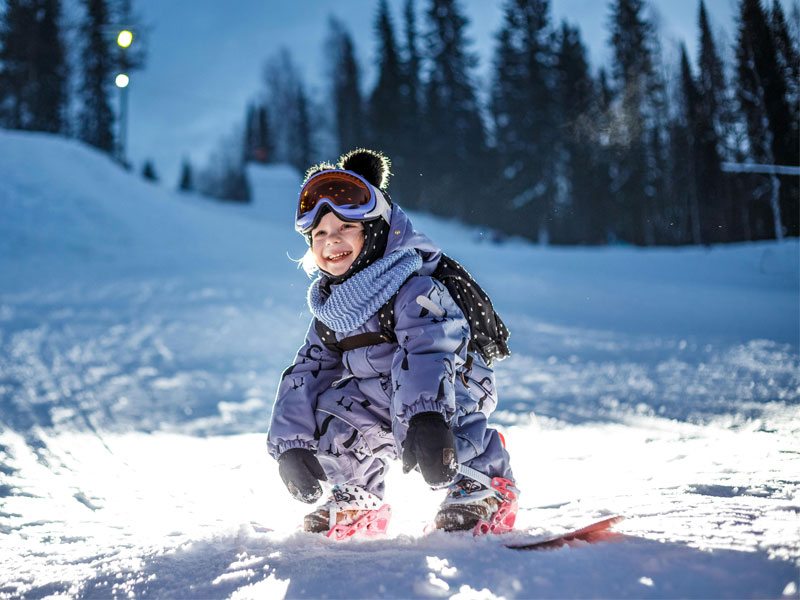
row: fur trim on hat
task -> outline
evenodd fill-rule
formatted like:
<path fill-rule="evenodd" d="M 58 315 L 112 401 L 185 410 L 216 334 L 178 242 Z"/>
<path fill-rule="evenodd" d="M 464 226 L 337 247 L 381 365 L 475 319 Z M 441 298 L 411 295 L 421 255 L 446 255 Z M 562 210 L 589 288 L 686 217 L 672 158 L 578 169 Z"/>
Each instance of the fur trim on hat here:
<path fill-rule="evenodd" d="M 341 156 L 337 165 L 337 168 L 351 171 L 360 175 L 374 186 L 381 189 L 385 189 L 388 185 L 389 178 L 391 174 L 390 169 L 391 164 L 389 158 L 377 151 L 362 148 L 358 148 Z"/>
<path fill-rule="evenodd" d="M 312 176 L 322 171 L 336 169 L 337 167 L 329 162 L 325 161 L 311 167 L 306 171 L 304 176 L 303 185 L 305 185 Z"/>

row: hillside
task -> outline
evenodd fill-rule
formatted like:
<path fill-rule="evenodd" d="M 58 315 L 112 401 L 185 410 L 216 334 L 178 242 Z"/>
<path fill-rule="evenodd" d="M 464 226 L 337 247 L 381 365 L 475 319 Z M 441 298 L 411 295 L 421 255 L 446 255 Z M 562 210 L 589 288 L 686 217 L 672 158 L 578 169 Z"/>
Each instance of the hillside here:
<path fill-rule="evenodd" d="M 513 355 L 496 368 L 501 404 L 493 419 L 505 435 L 522 495 L 517 538 L 561 532 L 616 513 L 627 517 L 610 543 L 531 553 L 512 552 L 493 539 L 422 532 L 441 498 L 416 475 L 390 471 L 387 496 L 395 515 L 386 539 L 336 544 L 295 530 L 307 507 L 291 501 L 264 446 L 277 379 L 299 346 L 310 318 L 304 301 L 308 280 L 295 263 L 307 246 L 291 225 L 299 177 L 286 166 L 250 167 L 255 201 L 249 206 L 216 203 L 149 184 L 75 141 L 0 130 L 0 533 L 0 598 L 86 597 L 426 597 L 479 598 L 630 597 L 798 597 L 800 474 L 800 352 L 798 240 L 706 248 L 544 248 L 516 240 L 490 245 L 475 228 L 414 214 L 415 225 L 468 267 L 490 294 L 510 329 Z M 274 531 L 256 534 L 249 522 L 263 522 Z"/>

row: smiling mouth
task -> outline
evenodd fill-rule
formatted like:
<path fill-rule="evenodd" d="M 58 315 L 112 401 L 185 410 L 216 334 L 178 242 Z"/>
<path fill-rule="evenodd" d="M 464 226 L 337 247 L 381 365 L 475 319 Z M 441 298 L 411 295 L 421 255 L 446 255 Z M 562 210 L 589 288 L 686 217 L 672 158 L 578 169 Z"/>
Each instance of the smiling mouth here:
<path fill-rule="evenodd" d="M 352 252 L 350 251 L 346 251 L 328 256 L 326 260 L 330 262 L 336 262 L 352 254 Z"/>

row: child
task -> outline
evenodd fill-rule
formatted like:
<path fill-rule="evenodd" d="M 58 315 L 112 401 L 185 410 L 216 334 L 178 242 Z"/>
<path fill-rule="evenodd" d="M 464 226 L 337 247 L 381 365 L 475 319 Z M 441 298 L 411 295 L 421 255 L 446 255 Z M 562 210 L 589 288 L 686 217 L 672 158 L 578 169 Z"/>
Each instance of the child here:
<path fill-rule="evenodd" d="M 295 226 L 311 246 L 305 260 L 312 259 L 321 275 L 309 287 L 308 300 L 314 319 L 293 364 L 283 373 L 274 405 L 268 439 L 269 453 L 278 460 L 280 475 L 293 497 L 310 504 L 322 497 L 321 480 L 334 484 L 331 497 L 304 518 L 304 529 L 340 539 L 355 534 L 384 533 L 390 516 L 389 505 L 383 503 L 385 474 L 391 459 L 402 458 L 404 474 L 417 467 L 429 486 L 448 489 L 433 525 L 447 531 L 470 530 L 476 533 L 509 531 L 517 512 L 517 493 L 502 437 L 486 423 L 497 403 L 493 372 L 478 353 L 468 352 L 470 328 L 463 314 L 443 284 L 431 276 L 442 254 L 430 239 L 414 230 L 408 217 L 384 192 L 389 174 L 388 159 L 376 152 L 358 149 L 342 157 L 337 166 L 323 163 L 309 170 L 300 193 Z M 381 333 L 378 311 L 393 297 L 394 340 Z"/>

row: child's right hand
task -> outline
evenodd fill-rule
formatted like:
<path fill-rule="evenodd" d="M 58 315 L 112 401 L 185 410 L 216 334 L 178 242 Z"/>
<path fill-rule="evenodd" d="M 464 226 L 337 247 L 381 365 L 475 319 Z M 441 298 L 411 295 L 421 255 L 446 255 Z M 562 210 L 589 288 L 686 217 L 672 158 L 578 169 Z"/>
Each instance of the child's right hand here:
<path fill-rule="evenodd" d="M 327 480 L 325 473 L 315 454 L 308 449 L 300 448 L 293 448 L 282 453 L 278 459 L 280 476 L 291 494 L 297 499 L 306 503 L 313 503 L 322 496 L 322 489 L 318 480 Z"/>

